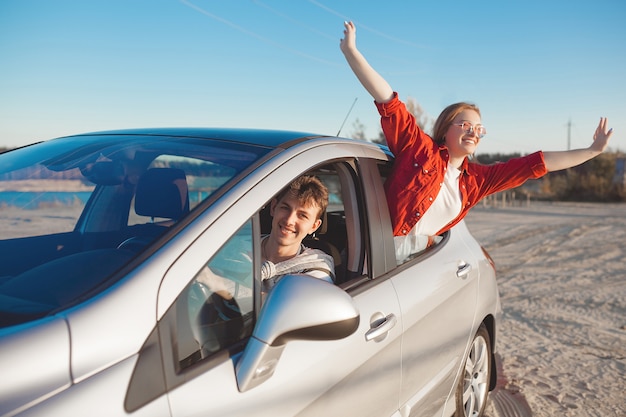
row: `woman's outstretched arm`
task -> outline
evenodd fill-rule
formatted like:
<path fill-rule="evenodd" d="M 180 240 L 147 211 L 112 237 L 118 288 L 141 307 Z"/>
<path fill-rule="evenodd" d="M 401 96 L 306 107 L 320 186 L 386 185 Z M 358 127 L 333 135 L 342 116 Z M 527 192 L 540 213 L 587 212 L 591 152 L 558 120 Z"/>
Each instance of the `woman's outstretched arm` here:
<path fill-rule="evenodd" d="M 376 102 L 383 103 L 390 101 L 393 96 L 393 90 L 386 80 L 371 67 L 365 58 L 358 50 L 356 46 L 356 30 L 355 25 L 351 22 L 344 22 L 344 38 L 341 40 L 340 47 L 349 65 L 363 86 L 369 93 L 373 97 Z"/>
<path fill-rule="evenodd" d="M 579 165 L 595 157 L 604 151 L 613 132 L 612 128 L 607 130 L 608 120 L 605 118 L 601 118 L 593 137 L 593 143 L 587 148 L 564 151 L 548 152 L 544 152 L 544 158 L 546 167 L 548 171 L 557 171 Z"/>

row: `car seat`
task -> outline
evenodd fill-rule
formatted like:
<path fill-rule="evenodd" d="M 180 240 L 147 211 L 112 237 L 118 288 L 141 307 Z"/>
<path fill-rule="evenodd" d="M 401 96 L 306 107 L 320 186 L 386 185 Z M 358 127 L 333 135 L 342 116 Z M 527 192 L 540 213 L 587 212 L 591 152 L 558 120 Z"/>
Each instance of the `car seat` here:
<path fill-rule="evenodd" d="M 138 215 L 151 217 L 153 222 L 155 218 L 163 218 L 167 219 L 178 220 L 189 211 L 189 198 L 188 187 L 184 170 L 174 168 L 150 168 L 139 179 L 136 189 L 135 200 L 135 211 Z"/>
<path fill-rule="evenodd" d="M 150 222 L 129 226 L 128 238 L 119 244 L 118 248 L 136 251 L 145 246 L 166 231 L 169 226 L 189 212 L 189 196 L 186 176 L 183 170 L 175 168 L 150 168 L 140 177 L 136 187 L 134 207 L 136 215 L 150 217 Z M 156 219 L 161 219 L 157 223 Z"/>

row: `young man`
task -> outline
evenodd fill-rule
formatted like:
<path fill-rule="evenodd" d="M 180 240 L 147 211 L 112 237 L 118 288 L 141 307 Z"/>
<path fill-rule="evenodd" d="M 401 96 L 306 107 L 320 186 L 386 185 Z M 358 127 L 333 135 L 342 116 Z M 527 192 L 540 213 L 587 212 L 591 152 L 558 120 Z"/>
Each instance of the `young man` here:
<path fill-rule="evenodd" d="M 330 282 L 334 282 L 334 264 L 331 256 L 320 250 L 305 247 L 302 242 L 306 236 L 314 233 L 322 225 L 322 217 L 328 205 L 328 190 L 320 180 L 313 176 L 301 176 L 295 180 L 271 201 L 270 212 L 272 219 L 272 228 L 270 234 L 263 239 L 261 246 L 262 250 L 261 255 L 263 263 L 261 274 L 265 289 L 269 290 L 283 275 L 290 273 L 304 273 Z"/>
<path fill-rule="evenodd" d="M 301 176 L 292 182 L 270 201 L 270 214 L 272 218 L 272 225 L 270 233 L 261 240 L 261 277 L 263 284 L 262 292 L 267 293 L 276 283 L 282 277 L 287 274 L 303 273 L 332 283 L 334 279 L 334 264 L 333 257 L 320 250 L 308 248 L 302 244 L 304 238 L 318 230 L 322 223 L 322 217 L 328 205 L 328 190 L 320 180 L 313 176 Z M 197 277 L 197 281 L 209 287 L 212 291 L 226 300 L 232 299 L 226 280 L 214 272 L 210 267 L 205 267 Z"/>

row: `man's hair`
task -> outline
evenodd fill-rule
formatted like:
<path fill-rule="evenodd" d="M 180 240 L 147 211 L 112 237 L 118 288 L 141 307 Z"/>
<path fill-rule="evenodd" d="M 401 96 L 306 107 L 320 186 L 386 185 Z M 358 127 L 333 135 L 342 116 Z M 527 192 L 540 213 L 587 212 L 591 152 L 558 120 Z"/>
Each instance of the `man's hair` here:
<path fill-rule="evenodd" d="M 276 200 L 279 201 L 288 194 L 289 194 L 296 198 L 300 204 L 305 205 L 314 204 L 319 207 L 319 212 L 317 218 L 321 218 L 328 206 L 328 190 L 324 184 L 315 176 L 304 175 L 297 178 L 286 187 L 276 196 Z"/>
<path fill-rule="evenodd" d="M 458 114 L 465 110 L 474 110 L 480 117 L 480 110 L 475 104 L 464 102 L 452 104 L 443 110 L 437 119 L 433 128 L 433 140 L 440 145 L 445 145 L 445 135 L 448 129 Z"/>

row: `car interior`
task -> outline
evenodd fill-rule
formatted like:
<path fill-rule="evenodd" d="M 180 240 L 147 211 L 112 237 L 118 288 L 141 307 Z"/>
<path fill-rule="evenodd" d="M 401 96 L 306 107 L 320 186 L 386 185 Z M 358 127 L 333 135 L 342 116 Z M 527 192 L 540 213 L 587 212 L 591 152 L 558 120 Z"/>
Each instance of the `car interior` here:
<path fill-rule="evenodd" d="M 77 230 L 70 232 L 1 241 L 0 248 L 6 246 L 2 256 L 4 273 L 0 280 L 1 293 L 15 302 L 23 303 L 27 301 L 30 305 L 23 308 L 24 314 L 12 319 L 5 315 L 5 320 L 20 320 L 29 316 L 36 317 L 42 313 L 71 303 L 103 282 L 113 273 L 129 261 L 136 253 L 167 231 L 169 227 L 189 212 L 189 192 L 184 170 L 175 168 L 150 168 L 139 178 L 136 188 L 134 204 L 135 214 L 149 221 L 127 226 L 118 231 L 82 232 Z M 124 185 L 113 187 L 120 200 L 124 200 Z M 34 286 L 48 289 L 35 292 L 31 290 Z"/>

